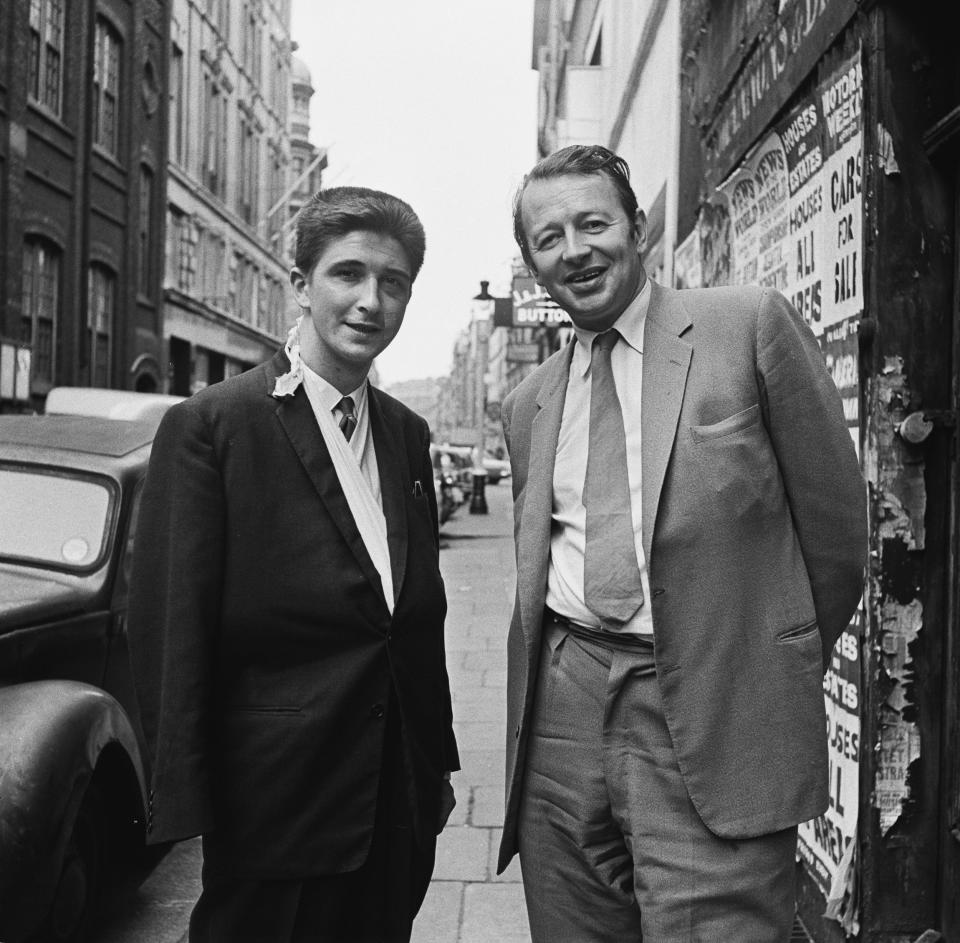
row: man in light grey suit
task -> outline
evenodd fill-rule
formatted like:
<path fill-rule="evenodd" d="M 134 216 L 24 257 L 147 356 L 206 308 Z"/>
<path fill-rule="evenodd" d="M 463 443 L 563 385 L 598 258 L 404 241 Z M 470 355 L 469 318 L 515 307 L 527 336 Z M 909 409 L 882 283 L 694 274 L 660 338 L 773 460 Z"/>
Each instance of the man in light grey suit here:
<path fill-rule="evenodd" d="M 504 427 L 512 463 L 518 581 L 509 641 L 506 817 L 499 868 L 519 852 L 534 941 L 727 941 L 763 943 L 787 940 L 792 920 L 796 825 L 827 808 L 827 758 L 821 671 L 861 596 L 867 529 L 864 484 L 839 399 L 813 335 L 792 306 L 777 292 L 746 287 L 674 291 L 649 282 L 640 259 L 646 229 L 623 160 L 601 146 L 572 146 L 543 159 L 523 181 L 515 205 L 515 232 L 526 262 L 540 283 L 571 317 L 577 337 L 524 381 L 504 402 Z"/>

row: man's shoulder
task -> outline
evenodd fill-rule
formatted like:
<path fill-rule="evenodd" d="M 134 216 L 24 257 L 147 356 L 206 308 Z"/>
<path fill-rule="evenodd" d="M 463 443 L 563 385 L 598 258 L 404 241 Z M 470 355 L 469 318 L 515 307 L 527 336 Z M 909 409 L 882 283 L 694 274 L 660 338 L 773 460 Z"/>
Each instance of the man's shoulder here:
<path fill-rule="evenodd" d="M 691 311 L 740 311 L 756 310 L 766 294 L 771 293 L 769 289 L 765 289 L 752 285 L 737 285 L 700 288 L 689 288 L 679 289 L 661 288 L 667 298 L 680 302 Z"/>
<path fill-rule="evenodd" d="M 661 300 L 663 304 L 682 306 L 687 319 L 694 325 L 709 335 L 736 336 L 764 329 L 762 325 L 775 325 L 791 321 L 802 320 L 788 300 L 778 290 L 752 285 L 681 289 L 661 289 Z"/>

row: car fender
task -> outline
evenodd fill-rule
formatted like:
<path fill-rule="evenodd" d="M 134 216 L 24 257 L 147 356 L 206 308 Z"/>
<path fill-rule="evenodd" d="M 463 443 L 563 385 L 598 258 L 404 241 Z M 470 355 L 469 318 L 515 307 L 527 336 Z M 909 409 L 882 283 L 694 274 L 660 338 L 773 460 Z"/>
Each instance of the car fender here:
<path fill-rule="evenodd" d="M 49 907 L 59 874 L 64 851 L 85 792 L 104 749 L 117 743 L 130 758 L 144 803 L 145 776 L 136 734 L 124 709 L 111 695 L 92 685 L 71 681 L 47 680 L 0 687 L 0 832 L 0 939 L 13 939 L 32 928 Z"/>

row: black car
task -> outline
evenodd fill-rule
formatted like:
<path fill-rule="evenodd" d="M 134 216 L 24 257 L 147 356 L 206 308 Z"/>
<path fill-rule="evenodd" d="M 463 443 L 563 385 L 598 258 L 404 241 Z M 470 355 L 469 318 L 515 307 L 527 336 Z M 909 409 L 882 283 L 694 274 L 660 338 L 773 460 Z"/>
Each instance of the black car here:
<path fill-rule="evenodd" d="M 128 659 L 126 625 L 128 582 L 140 492 L 157 423 L 85 417 L 85 416 L 0 416 L 0 939 L 7 943 L 30 939 L 76 941 L 85 940 L 103 888 L 143 852 L 146 762 Z"/>

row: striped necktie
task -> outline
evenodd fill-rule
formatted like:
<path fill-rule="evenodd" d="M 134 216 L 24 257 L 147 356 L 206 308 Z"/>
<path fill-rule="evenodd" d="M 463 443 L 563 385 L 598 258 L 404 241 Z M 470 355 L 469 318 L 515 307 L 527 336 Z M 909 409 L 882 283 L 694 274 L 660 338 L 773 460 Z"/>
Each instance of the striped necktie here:
<path fill-rule="evenodd" d="M 336 406 L 341 410 L 342 416 L 339 423 L 339 427 L 348 442 L 349 442 L 357 426 L 357 418 L 353 399 L 348 396 L 344 396 Z"/>

